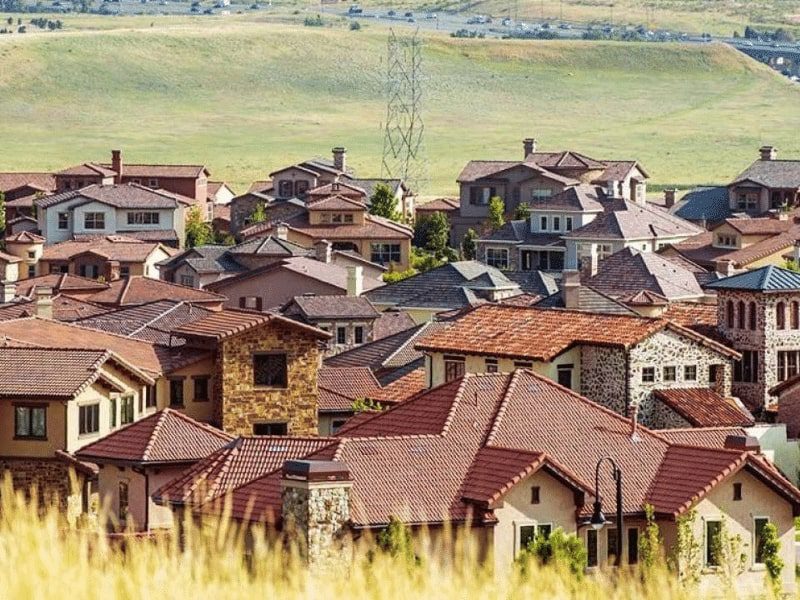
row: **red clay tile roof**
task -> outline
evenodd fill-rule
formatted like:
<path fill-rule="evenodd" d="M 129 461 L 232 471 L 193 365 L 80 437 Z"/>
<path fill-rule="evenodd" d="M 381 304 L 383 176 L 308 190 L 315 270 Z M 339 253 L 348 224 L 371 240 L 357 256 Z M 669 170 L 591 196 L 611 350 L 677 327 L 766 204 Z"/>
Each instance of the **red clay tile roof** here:
<path fill-rule="evenodd" d="M 726 398 L 708 388 L 681 388 L 677 389 L 659 389 L 654 391 L 653 395 L 695 427 L 734 426 L 746 427 L 754 425 L 754 418 L 745 408 L 741 408 L 736 405 L 733 399 Z"/>
<path fill-rule="evenodd" d="M 35 291 L 37 287 L 48 287 L 52 289 L 53 293 L 73 294 L 82 298 L 88 293 L 108 289 L 109 285 L 106 283 L 91 279 L 68 274 L 48 274 L 21 280 L 16 282 L 16 295 L 31 298 L 35 296 Z"/>
<path fill-rule="evenodd" d="M 17 256 L 5 253 L 0 250 L 0 262 L 7 263 L 18 263 L 23 260 Z"/>
<path fill-rule="evenodd" d="M 5 172 L 0 174 L 0 191 L 5 192 L 28 185 L 32 185 L 45 190 L 55 190 L 55 178 L 52 173 L 38 172 Z"/>
<path fill-rule="evenodd" d="M 460 210 L 460 199 L 456 198 L 439 198 L 420 205 L 415 208 L 415 212 L 421 212 L 425 213 L 430 212 L 450 212 Z"/>
<path fill-rule="evenodd" d="M 161 280 L 140 276 L 132 276 L 114 281 L 104 290 L 85 297 L 89 301 L 100 304 L 119 306 L 126 306 L 143 304 L 159 300 L 179 300 L 196 304 L 205 304 L 220 305 L 226 300 L 225 296 L 204 290 L 180 285 Z"/>
<path fill-rule="evenodd" d="M 305 456 L 334 442 L 331 438 L 317 437 L 306 438 L 269 436 L 259 437 L 250 436 L 237 438 L 193 465 L 184 474 L 161 487 L 154 495 L 155 499 L 176 504 L 209 502 L 224 495 L 228 491 L 282 467 L 285 461 Z"/>
<path fill-rule="evenodd" d="M 58 321 L 71 322 L 90 317 L 102 315 L 108 311 L 107 309 L 79 299 L 58 294 L 52 298 L 52 310 L 53 318 Z M 0 320 L 6 320 L 36 316 L 36 309 L 35 300 L 31 299 L 16 302 L 0 306 Z"/>
<path fill-rule="evenodd" d="M 568 349 L 579 344 L 607 345 L 628 348 L 666 327 L 691 337 L 723 353 L 736 353 L 716 342 L 665 320 L 619 315 L 588 313 L 576 311 L 517 307 L 505 305 L 482 305 L 454 321 L 451 326 L 419 342 L 415 347 L 421 351 L 447 352 L 549 361 Z"/>
<path fill-rule="evenodd" d="M 730 436 L 747 436 L 746 430 L 740 427 L 697 427 L 693 428 L 669 429 L 655 431 L 670 442 L 675 444 L 719 448 L 724 448 L 726 440 Z"/>
<path fill-rule="evenodd" d="M 45 247 L 41 257 L 42 261 L 67 261 L 80 254 L 89 253 L 95 254 L 109 260 L 113 260 L 125 263 L 129 262 L 138 263 L 146 261 L 161 245 L 157 242 L 147 242 L 121 235 L 114 235 L 97 238 L 65 241 Z"/>
<path fill-rule="evenodd" d="M 280 324 L 313 336 L 319 339 L 326 340 L 331 337 L 330 333 L 312 326 L 304 324 L 273 312 L 259 312 L 231 309 L 227 309 L 213 312 L 202 318 L 180 326 L 172 330 L 174 334 L 194 338 L 218 341 L 241 333 L 253 328 L 270 323 Z"/>
<path fill-rule="evenodd" d="M 104 178 L 116 176 L 116 172 L 111 169 L 96 163 L 85 163 L 67 168 L 56 173 L 56 175 L 67 175 L 88 176 L 95 177 L 99 176 Z"/>
<path fill-rule="evenodd" d="M 76 198 L 84 198 L 119 208 L 150 208 L 154 209 L 165 208 L 180 208 L 182 203 L 186 203 L 181 196 L 135 184 L 95 184 L 76 190 L 72 190 L 44 197 L 37 200 L 34 204 L 40 208 L 48 208 Z M 81 204 L 72 204 L 76 206 Z"/>
<path fill-rule="evenodd" d="M 189 178 L 194 179 L 209 174 L 205 166 L 201 165 L 177 165 L 155 164 L 151 165 L 147 164 L 132 164 L 124 163 L 122 176 L 125 178 Z M 105 163 L 104 167 L 110 167 L 111 165 Z"/>
<path fill-rule="evenodd" d="M 348 402 L 344 403 L 336 401 L 333 406 L 327 406 L 320 400 L 320 410 L 349 410 L 356 399 L 374 398 L 374 394 L 379 393 L 380 385 L 370 369 L 366 367 L 338 368 L 324 367 L 318 370 L 318 377 L 317 382 L 321 393 L 323 389 Z"/>
<path fill-rule="evenodd" d="M 413 230 L 409 227 L 375 215 L 366 214 L 364 224 L 325 224 L 311 225 L 308 220 L 308 215 L 301 215 L 288 220 L 284 223 L 288 228 L 309 236 L 316 240 L 326 239 L 330 241 L 341 240 L 364 239 L 404 240 L 413 238 Z M 261 235 L 274 233 L 274 229 L 278 224 L 273 222 L 272 226 L 267 225 L 265 229 L 240 232 L 246 238 L 251 237 L 255 234 Z"/>
<path fill-rule="evenodd" d="M 45 238 L 39 235 L 32 232 L 26 231 L 21 231 L 14 234 L 5 237 L 5 241 L 13 243 L 43 243 L 45 240 Z"/>
<path fill-rule="evenodd" d="M 383 387 L 374 395 L 373 399 L 383 403 L 395 403 L 404 401 L 427 389 L 427 379 L 425 369 L 421 367 L 412 370 L 400 377 L 392 381 Z"/>
<path fill-rule="evenodd" d="M 717 326 L 717 305 L 685 302 L 673 302 L 668 308 L 662 316 L 678 324 L 688 328 L 692 328 L 698 325 Z"/>
<path fill-rule="evenodd" d="M 351 211 L 354 210 L 366 211 L 367 207 L 364 203 L 342 195 L 337 194 L 321 198 L 312 202 L 307 205 L 308 211 L 347 210 Z"/>
<path fill-rule="evenodd" d="M 192 462 L 205 458 L 231 441 L 232 437 L 209 425 L 194 420 L 180 412 L 166 408 L 140 420 L 122 427 L 99 440 L 82 448 L 75 454 L 78 458 L 98 462 L 111 461 L 130 462 L 142 464 L 181 463 Z"/>
<path fill-rule="evenodd" d="M 789 220 L 781 220 L 773 218 L 730 218 L 723 221 L 737 231 L 745 235 L 771 235 L 788 231 L 793 225 L 793 221 Z M 716 226 L 713 231 L 723 224 Z"/>

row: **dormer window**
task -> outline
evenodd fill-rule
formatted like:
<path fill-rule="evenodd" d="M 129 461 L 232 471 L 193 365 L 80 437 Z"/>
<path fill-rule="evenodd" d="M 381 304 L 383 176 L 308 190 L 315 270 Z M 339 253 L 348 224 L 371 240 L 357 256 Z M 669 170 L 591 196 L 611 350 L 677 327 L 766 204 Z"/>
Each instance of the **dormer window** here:
<path fill-rule="evenodd" d="M 737 248 L 737 237 L 733 235 L 718 234 L 716 237 L 716 244 L 718 247 L 722 247 Z"/>
<path fill-rule="evenodd" d="M 292 181 L 287 180 L 283 180 L 279 182 L 278 188 L 279 196 L 282 198 L 288 198 L 292 196 L 293 189 L 293 185 Z"/>
<path fill-rule="evenodd" d="M 747 192 L 739 192 L 737 196 L 737 207 L 739 210 L 754 211 L 758 209 L 759 199 L 759 191 L 749 191 Z"/>
<path fill-rule="evenodd" d="M 533 202 L 544 201 L 548 199 L 553 195 L 553 191 L 548 188 L 534 188 L 531 192 L 531 197 Z"/>

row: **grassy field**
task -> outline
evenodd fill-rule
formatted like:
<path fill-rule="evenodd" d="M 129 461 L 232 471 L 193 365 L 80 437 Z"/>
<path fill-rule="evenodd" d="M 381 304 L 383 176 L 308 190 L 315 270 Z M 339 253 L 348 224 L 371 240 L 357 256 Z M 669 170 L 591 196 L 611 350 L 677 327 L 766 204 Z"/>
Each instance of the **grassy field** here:
<path fill-rule="evenodd" d="M 53 169 L 88 160 L 107 160 L 111 148 L 122 148 L 128 161 L 206 162 L 214 176 L 242 186 L 284 164 L 313 155 L 325 155 L 336 144 L 348 146 L 350 163 L 365 175 L 379 172 L 385 111 L 382 87 L 386 32 L 372 27 L 354 33 L 342 27 L 310 28 L 295 25 L 248 22 L 235 18 L 65 18 L 66 32 L 0 36 L 0 170 Z M 543 149 L 575 149 L 599 158 L 639 158 L 656 184 L 689 184 L 726 181 L 756 157 L 759 144 L 774 143 L 783 156 L 800 156 L 800 88 L 727 47 L 649 44 L 459 40 L 431 35 L 424 52 L 426 81 L 424 105 L 431 184 L 425 193 L 453 193 L 459 169 L 469 158 L 517 158 L 523 136 L 537 136 Z M 116 29 L 95 30 L 112 22 Z"/>

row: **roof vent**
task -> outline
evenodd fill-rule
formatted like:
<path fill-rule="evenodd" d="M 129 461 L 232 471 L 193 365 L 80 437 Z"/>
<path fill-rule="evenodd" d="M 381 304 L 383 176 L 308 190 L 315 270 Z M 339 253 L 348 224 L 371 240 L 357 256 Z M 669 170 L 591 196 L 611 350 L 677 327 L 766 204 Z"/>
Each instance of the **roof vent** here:
<path fill-rule="evenodd" d="M 725 440 L 724 445 L 726 449 L 754 452 L 758 453 L 761 449 L 758 439 L 752 436 L 744 435 L 728 435 Z"/>
<path fill-rule="evenodd" d="M 633 403 L 629 406 L 630 418 L 631 421 L 630 426 L 630 438 L 632 443 L 637 443 L 641 441 L 641 438 L 638 433 L 638 416 L 639 408 L 638 404 Z"/>

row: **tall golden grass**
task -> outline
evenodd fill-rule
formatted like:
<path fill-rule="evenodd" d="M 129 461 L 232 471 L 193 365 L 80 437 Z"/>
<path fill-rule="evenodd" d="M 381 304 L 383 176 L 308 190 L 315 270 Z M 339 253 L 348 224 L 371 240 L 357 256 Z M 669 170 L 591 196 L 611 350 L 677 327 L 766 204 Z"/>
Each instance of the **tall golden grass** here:
<path fill-rule="evenodd" d="M 524 577 L 516 568 L 506 576 L 496 578 L 488 568 L 479 567 L 471 544 L 457 543 L 454 550 L 437 548 L 431 556 L 453 556 L 446 560 L 427 559 L 416 565 L 378 553 L 371 560 L 359 559 L 344 573 L 310 573 L 296 553 L 277 541 L 267 542 L 262 530 L 253 532 L 252 543 L 246 544 L 247 532 L 226 518 L 208 520 L 198 525 L 185 523 L 183 535 L 163 535 L 148 539 L 128 535 L 121 544 L 102 533 L 102 517 L 93 525 L 84 522 L 82 527 L 70 527 L 62 511 L 55 508 L 41 512 L 34 503 L 13 492 L 7 482 L 0 491 L 0 596 L 4 599 L 56 599 L 163 598 L 172 600 L 216 598 L 279 599 L 392 599 L 426 598 L 446 600 L 485 599 L 574 599 L 630 600 L 643 598 L 694 599 L 698 595 L 682 589 L 663 567 L 644 577 L 632 572 L 619 577 L 601 574 L 577 580 L 567 572 L 531 565 Z"/>

